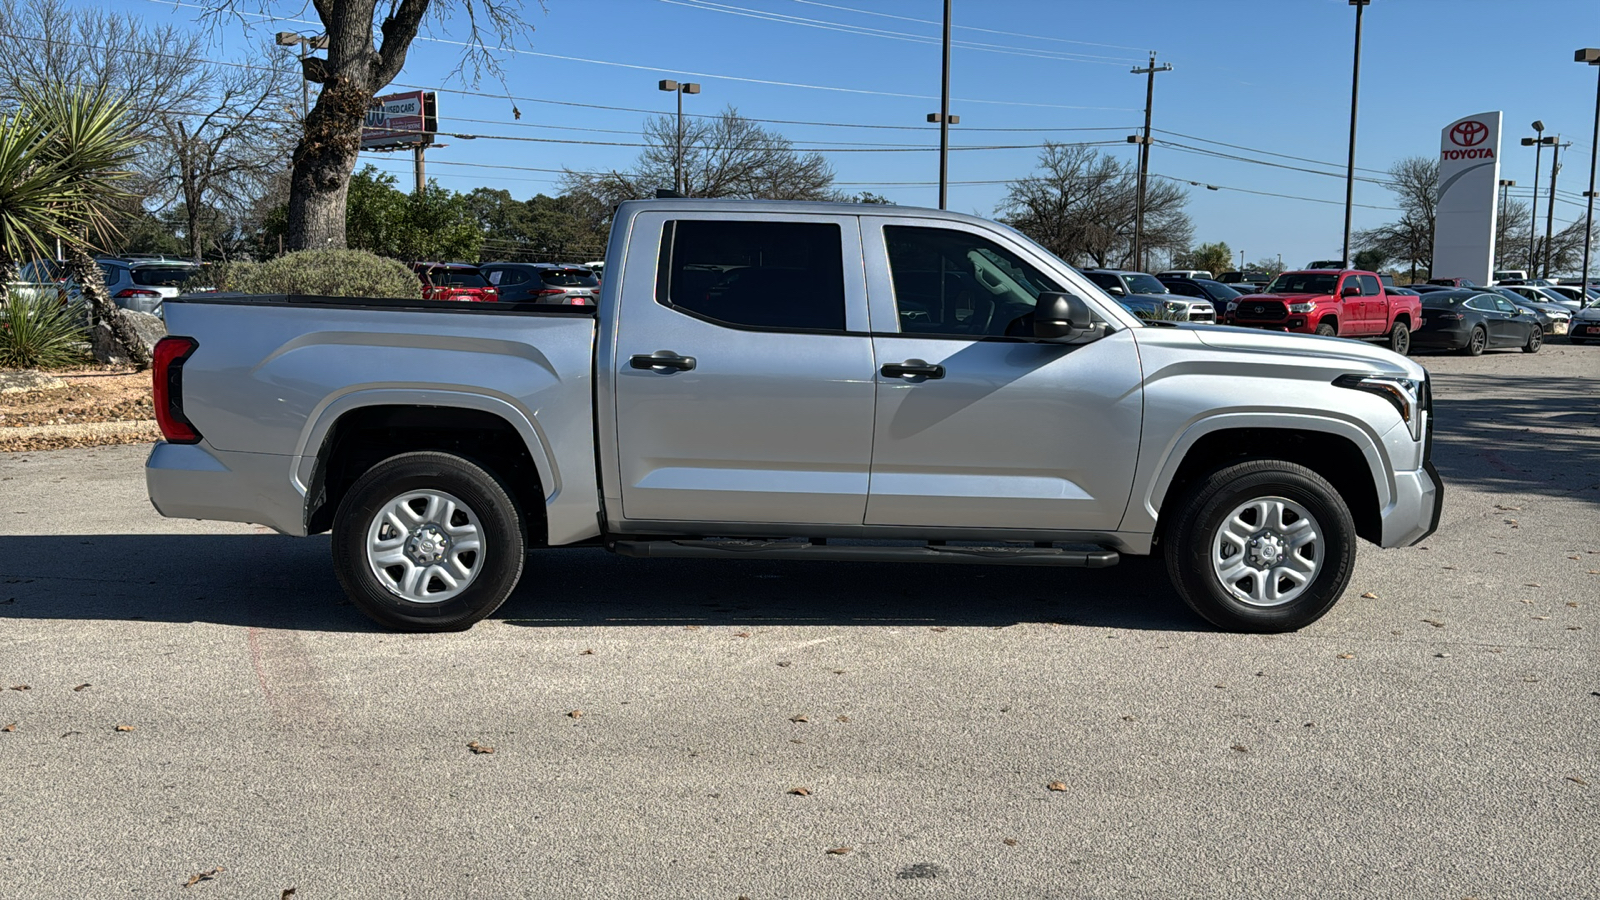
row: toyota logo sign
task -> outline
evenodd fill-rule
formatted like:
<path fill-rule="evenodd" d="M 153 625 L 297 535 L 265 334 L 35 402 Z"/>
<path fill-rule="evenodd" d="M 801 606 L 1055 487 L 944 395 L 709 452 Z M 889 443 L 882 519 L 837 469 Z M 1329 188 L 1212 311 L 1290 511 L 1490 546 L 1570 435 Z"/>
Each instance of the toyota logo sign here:
<path fill-rule="evenodd" d="M 1482 143 L 1488 138 L 1489 128 L 1482 122 L 1475 120 L 1467 120 L 1456 124 L 1449 132 L 1450 139 L 1454 144 L 1464 147 L 1472 147 Z"/>
<path fill-rule="evenodd" d="M 1264 313 L 1265 309 L 1263 306 L 1258 305 L 1253 307 L 1253 313 L 1260 314 Z"/>

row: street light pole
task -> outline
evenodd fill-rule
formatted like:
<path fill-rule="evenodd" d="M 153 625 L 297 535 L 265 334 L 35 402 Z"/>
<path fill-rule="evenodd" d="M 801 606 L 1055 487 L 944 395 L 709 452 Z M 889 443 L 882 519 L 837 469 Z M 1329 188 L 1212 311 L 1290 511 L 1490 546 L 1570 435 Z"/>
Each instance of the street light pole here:
<path fill-rule="evenodd" d="M 1575 60 L 1597 67 L 1596 107 L 1591 142 L 1591 162 L 1589 180 L 1589 189 L 1586 193 L 1587 204 L 1582 277 L 1582 295 L 1580 299 L 1580 309 L 1590 305 L 1589 297 L 1591 248 L 1593 237 L 1594 203 L 1596 191 L 1596 159 L 1600 154 L 1600 48 L 1588 48 L 1575 51 Z"/>
<path fill-rule="evenodd" d="M 1523 146 L 1536 146 L 1536 168 L 1532 184 L 1533 192 L 1532 204 L 1530 210 L 1530 235 L 1527 259 L 1527 269 L 1531 276 L 1537 276 L 1537 255 L 1536 250 L 1538 185 L 1542 156 L 1542 147 L 1553 142 L 1555 137 L 1547 138 L 1543 137 L 1544 125 L 1541 119 L 1531 123 L 1537 135 L 1533 138 L 1522 138 L 1519 143 Z"/>
<path fill-rule="evenodd" d="M 328 38 L 326 34 L 313 36 L 307 36 L 292 32 L 279 32 L 274 36 L 278 46 L 298 46 L 298 56 L 301 66 L 303 121 L 309 114 L 309 83 L 304 77 L 304 63 L 309 55 L 307 49 L 328 49 Z"/>
<path fill-rule="evenodd" d="M 1143 261 L 1143 224 L 1151 138 L 1153 91 L 1156 73 L 1172 70 L 1172 65 L 1168 63 L 1157 66 L 1155 62 L 1156 52 L 1151 50 L 1149 67 L 1131 69 L 1132 74 L 1147 74 L 1147 93 L 1143 131 L 1141 135 L 1128 137 L 1129 142 L 1140 144 L 1135 226 L 1132 260 L 1134 268 L 1142 271 L 1145 267 Z"/>
<path fill-rule="evenodd" d="M 1504 230 L 1504 225 L 1506 218 L 1507 189 L 1517 183 L 1513 180 L 1500 179 L 1498 183 L 1501 190 L 1499 221 L 1496 231 L 1496 267 L 1505 268 L 1504 253 L 1500 246 L 1499 233 Z"/>
<path fill-rule="evenodd" d="M 1359 85 L 1363 15 L 1364 8 L 1371 0 L 1349 0 L 1349 4 L 1356 8 L 1356 16 L 1349 137 L 1343 242 L 1343 265 L 1351 265 L 1350 238 L 1352 227 L 1354 168 L 1356 144 Z"/>
<path fill-rule="evenodd" d="M 960 123 L 960 117 L 949 113 L 950 92 L 949 88 L 952 15 L 951 0 L 944 1 L 941 90 L 941 112 L 927 114 L 927 122 L 940 124 L 939 177 L 939 210 L 947 209 L 949 125 Z"/>
<path fill-rule="evenodd" d="M 674 92 L 677 96 L 676 137 L 674 159 L 674 192 L 683 195 L 687 194 L 686 174 L 683 170 L 684 162 L 683 146 L 684 138 L 683 111 L 683 94 L 700 94 L 701 86 L 697 83 L 680 83 L 673 80 L 660 80 L 658 84 L 658 90 Z"/>

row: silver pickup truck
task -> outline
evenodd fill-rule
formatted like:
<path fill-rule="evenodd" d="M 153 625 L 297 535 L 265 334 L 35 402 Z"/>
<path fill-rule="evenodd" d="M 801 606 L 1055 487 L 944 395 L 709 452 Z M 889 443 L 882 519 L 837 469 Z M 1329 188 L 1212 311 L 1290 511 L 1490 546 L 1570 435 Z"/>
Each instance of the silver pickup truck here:
<path fill-rule="evenodd" d="M 1435 529 L 1443 490 L 1429 459 L 1431 398 L 1426 370 L 1393 352 L 1349 340 L 1137 320 L 1065 263 L 1007 226 L 941 211 L 866 205 L 665 199 L 625 203 L 616 211 L 597 308 L 216 295 L 171 300 L 155 366 L 157 414 L 165 436 L 147 460 L 148 494 L 162 515 L 260 523 L 292 536 L 331 531 L 335 571 L 352 601 L 381 623 L 403 630 L 461 629 L 493 612 L 516 587 L 531 548 L 600 547 L 628 556 L 1103 567 L 1128 554 L 1163 553 L 1175 589 L 1196 612 L 1222 628 L 1263 632 L 1297 629 L 1321 617 L 1347 588 L 1359 537 L 1386 548 L 1413 545 Z"/>

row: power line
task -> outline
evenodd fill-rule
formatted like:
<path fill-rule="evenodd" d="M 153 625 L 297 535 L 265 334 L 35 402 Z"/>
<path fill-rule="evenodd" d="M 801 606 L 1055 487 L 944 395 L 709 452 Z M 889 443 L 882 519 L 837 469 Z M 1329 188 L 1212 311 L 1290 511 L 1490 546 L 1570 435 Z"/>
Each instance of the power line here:
<path fill-rule="evenodd" d="M 862 36 L 875 37 L 922 44 L 939 44 L 940 38 L 904 32 L 898 32 L 757 10 L 704 0 L 657 0 L 660 2 L 704 11 L 721 13 L 782 24 L 795 25 Z M 965 49 L 1061 61 L 1120 66 L 1126 65 L 1131 59 L 1100 56 L 968 41 L 953 41 L 954 45 Z"/>
<path fill-rule="evenodd" d="M 1265 166 L 1323 176 L 1344 179 L 1343 174 L 1327 172 L 1263 160 L 1254 159 L 1201 148 L 1193 147 L 1168 141 L 1163 140 L 1155 142 L 1180 151 L 1204 156 Z M 1355 180 L 1387 187 L 1395 183 L 1367 177 L 1359 177 Z"/>
<path fill-rule="evenodd" d="M 1144 52 L 1147 48 L 1068 39 L 963 25 L 953 25 L 958 29 L 981 32 L 1006 36 L 1031 38 L 1037 40 Z M 941 22 L 898 15 L 821 2 L 817 0 L 791 0 L 797 3 L 866 15 L 933 25 L 942 25 Z"/>
<path fill-rule="evenodd" d="M 1160 133 L 1244 151 L 1333 167 L 1345 169 L 1346 163 L 1336 163 L 1285 154 L 1213 140 L 1163 129 L 1151 129 Z M 1356 167 L 1358 171 L 1364 171 L 1382 175 L 1388 175 L 1388 171 L 1361 167 Z"/>
<path fill-rule="evenodd" d="M 1186 178 L 1150 173 L 1153 177 L 1157 177 L 1176 182 L 1180 182 L 1191 185 L 1203 185 L 1229 191 L 1279 198 L 1343 206 L 1343 201 L 1339 201 L 1270 192 L 1213 184 L 1209 182 L 1202 182 Z M 1392 211 L 1400 211 L 1399 207 L 1380 206 L 1365 204 L 1353 204 L 1362 208 Z"/>

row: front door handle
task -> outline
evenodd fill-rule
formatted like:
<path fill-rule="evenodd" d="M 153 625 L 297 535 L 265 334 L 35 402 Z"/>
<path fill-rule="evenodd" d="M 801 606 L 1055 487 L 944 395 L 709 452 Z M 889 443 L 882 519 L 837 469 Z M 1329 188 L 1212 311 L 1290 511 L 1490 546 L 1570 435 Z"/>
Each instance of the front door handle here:
<path fill-rule="evenodd" d="M 920 376 L 929 379 L 942 379 L 945 375 L 945 369 L 942 365 L 930 364 L 918 359 L 914 359 L 896 364 L 885 364 L 881 369 L 881 374 L 888 378 Z"/>
<path fill-rule="evenodd" d="M 630 364 L 632 368 L 652 370 L 665 369 L 681 371 L 693 370 L 696 366 L 696 358 L 689 356 L 678 355 L 675 351 L 665 350 L 646 355 L 642 354 L 630 356 Z"/>

